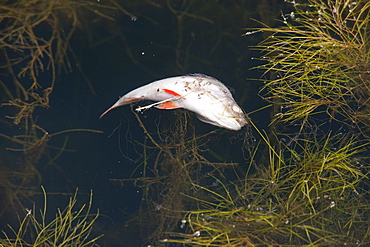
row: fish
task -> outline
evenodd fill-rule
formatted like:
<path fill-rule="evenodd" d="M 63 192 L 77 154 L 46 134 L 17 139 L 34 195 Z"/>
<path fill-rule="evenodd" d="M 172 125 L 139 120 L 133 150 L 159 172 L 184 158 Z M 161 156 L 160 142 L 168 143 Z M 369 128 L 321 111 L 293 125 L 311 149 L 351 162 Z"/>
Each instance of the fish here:
<path fill-rule="evenodd" d="M 210 76 L 197 73 L 167 78 L 155 81 L 131 91 L 119 98 L 119 100 L 103 113 L 100 117 L 101 118 L 113 109 L 122 106 L 145 100 L 155 101 L 155 103 L 142 107 L 139 107 L 135 110 L 139 112 L 154 107 L 161 109 L 175 109 L 182 108 L 194 112 L 199 120 L 212 125 L 231 130 L 239 130 L 248 123 L 245 114 L 242 109 L 235 101 L 229 89 L 220 81 Z"/>

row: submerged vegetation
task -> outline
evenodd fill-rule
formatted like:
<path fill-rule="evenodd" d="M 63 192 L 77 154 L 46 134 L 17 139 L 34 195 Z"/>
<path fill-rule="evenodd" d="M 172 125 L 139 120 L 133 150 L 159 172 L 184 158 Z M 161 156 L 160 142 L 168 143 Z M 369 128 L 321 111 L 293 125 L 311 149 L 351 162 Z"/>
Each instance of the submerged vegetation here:
<path fill-rule="evenodd" d="M 18 217 L 25 215 L 23 203 L 36 193 L 43 180 L 42 171 L 54 169 L 58 172 L 62 171 L 54 161 L 66 150 L 68 136 L 61 142 L 54 142 L 56 136 L 72 132 L 83 131 L 98 133 L 103 132 L 86 129 L 74 129 L 64 130 L 53 133 L 37 121 L 36 111 L 43 108 L 50 108 L 50 99 L 61 72 L 69 72 L 73 69 L 79 69 L 82 74 L 81 66 L 71 66 L 78 63 L 75 54 L 69 42 L 78 30 L 84 30 L 85 18 L 92 15 L 96 17 L 95 21 L 112 21 L 112 18 L 104 13 L 114 10 L 112 6 L 101 5 L 91 1 L 55 1 L 33 0 L 21 0 L 19 1 L 0 1 L 0 21 L 1 25 L 0 34 L 0 72 L 2 76 L 0 80 L 0 93 L 2 112 L 0 139 L 2 141 L 0 147 L 1 158 L 0 165 L 0 186 L 3 190 L 0 194 L 0 221 L 9 223 Z M 92 93 L 93 88 L 87 79 Z"/>
<path fill-rule="evenodd" d="M 127 179 L 110 179 L 115 183 L 123 183 L 129 181 L 133 182 L 144 191 L 143 196 L 143 203 L 136 217 L 131 220 L 131 225 L 141 221 L 140 230 L 150 243 L 156 243 L 162 238 L 165 232 L 171 231 L 176 228 L 183 213 L 191 208 L 197 208 L 197 204 L 192 198 L 200 198 L 204 192 L 200 189 L 198 184 L 216 181 L 214 177 L 224 177 L 223 173 L 227 168 L 237 165 L 237 163 L 216 162 L 212 162 L 206 157 L 207 153 L 207 146 L 220 130 L 212 131 L 203 135 L 196 135 L 195 127 L 191 124 L 189 112 L 179 110 L 176 114 L 174 123 L 165 126 L 161 126 L 159 133 L 149 133 L 139 115 L 135 114 L 138 121 L 143 130 L 146 135 L 144 143 L 136 143 L 144 150 L 143 153 L 149 155 L 142 158 L 145 160 L 134 170 L 140 170 L 144 176 Z M 154 157 L 154 164 L 149 165 L 147 160 L 150 160 L 149 153 Z"/>
<path fill-rule="evenodd" d="M 196 205 L 197 209 L 184 211 L 179 230 L 170 232 L 160 241 L 164 247 L 176 243 L 186 246 L 284 246 L 300 245 L 321 246 L 353 245 L 364 246 L 369 244 L 369 235 L 370 195 L 368 191 L 369 159 L 368 135 L 369 131 L 368 101 L 370 94 L 368 85 L 369 75 L 369 37 L 370 5 L 369 1 L 321 0 L 310 0 L 302 3 L 290 2 L 295 9 L 291 13 L 283 16 L 282 26 L 272 28 L 267 26 L 248 33 L 265 32 L 272 33 L 267 39 L 256 47 L 263 52 L 261 59 L 265 63 L 257 68 L 265 70 L 266 79 L 262 89 L 263 97 L 274 106 L 273 132 L 267 135 L 261 132 L 252 124 L 260 135 L 261 143 L 250 153 L 255 154 L 249 163 L 254 169 L 247 170 L 244 174 L 236 170 L 239 179 L 235 180 L 220 178 L 218 188 L 203 183 L 193 184 L 194 188 L 203 192 L 196 197 L 189 195 Z M 263 151 L 262 158 L 257 154 Z"/>
<path fill-rule="evenodd" d="M 270 147 L 268 165 L 265 166 L 254 159 L 257 171 L 246 176 L 236 181 L 225 183 L 220 182 L 220 186 L 216 189 L 212 186 L 195 186 L 206 193 L 208 197 L 193 198 L 198 204 L 198 209 L 185 212 L 181 222 L 188 228 L 186 232 L 171 232 L 160 242 L 165 243 L 181 243 L 187 246 L 251 246 L 268 245 L 277 246 L 316 245 L 320 246 L 349 245 L 368 245 L 369 220 L 367 216 L 370 212 L 367 175 L 368 166 L 365 162 L 365 153 L 362 147 L 353 139 L 345 140 L 341 137 L 335 136 L 329 136 L 323 140 L 317 140 L 314 136 L 318 133 L 313 133 L 293 142 L 290 147 L 286 146 L 275 148 Z"/>
<path fill-rule="evenodd" d="M 37 221 L 33 214 L 24 210 L 26 203 L 37 193 L 39 186 L 56 177 L 62 180 L 70 179 L 59 166 L 56 161 L 65 151 L 75 151 L 67 149 L 68 136 L 60 142 L 54 142 L 57 136 L 75 131 L 102 132 L 85 129 L 76 129 L 56 131 L 47 125 L 61 120 L 44 118 L 43 110 L 52 107 L 52 96 L 67 84 L 60 81 L 61 73 L 77 70 L 84 80 L 92 95 L 96 92 L 78 59 L 77 41 L 93 46 L 108 47 L 106 43 L 118 37 L 119 44 L 130 61 L 147 73 L 158 77 L 157 68 L 151 68 L 140 61 L 143 51 L 133 50 L 129 42 L 130 37 L 117 24 L 122 15 L 134 23 L 138 20 L 150 23 L 152 28 L 156 30 L 164 23 L 163 33 L 168 34 L 168 21 L 171 20 L 176 28 L 163 43 L 156 44 L 157 54 L 167 51 L 165 58 L 173 56 L 164 66 L 168 72 L 181 74 L 189 72 L 190 61 L 214 66 L 216 60 L 225 55 L 219 52 L 223 46 L 234 47 L 226 52 L 228 56 L 233 53 L 233 63 L 239 63 L 245 58 L 227 38 L 232 37 L 234 41 L 240 38 L 239 31 L 245 22 L 248 9 L 244 1 L 227 4 L 215 1 L 115 1 L 69 0 L 63 1 L 51 0 L 29 0 L 9 1 L 5 0 L 0 2 L 0 22 L 3 26 L 0 30 L 0 73 L 4 76 L 0 79 L 2 112 L 0 136 L 1 140 L 0 183 L 1 222 L 5 222 L 17 229 L 16 224 L 20 223 L 19 231 L 14 229 L 16 237 L 1 240 L 3 245 L 37 245 L 42 242 L 43 247 L 59 241 L 51 238 L 46 234 L 55 231 L 64 231 L 60 237 L 78 243 L 78 238 L 70 239 L 64 229 L 57 228 L 64 223 L 64 213 L 59 213 L 56 219 L 48 225 L 43 221 Z M 142 232 L 149 228 L 150 239 L 159 240 L 164 232 L 170 231 L 176 227 L 178 218 L 188 209 L 196 206 L 190 198 L 178 194 L 196 196 L 197 190 L 194 184 L 215 174 L 222 176 L 223 167 L 236 165 L 236 163 L 226 163 L 221 158 L 218 163 L 208 161 L 206 143 L 212 140 L 214 132 L 201 136 L 197 136 L 193 127 L 188 126 L 187 116 L 179 114 L 179 127 L 171 126 L 166 133 L 160 133 L 159 140 L 150 139 L 153 134 L 146 133 L 153 146 L 146 144 L 147 138 L 141 145 L 145 151 L 159 150 L 159 154 L 154 167 L 149 166 L 147 161 L 143 161 L 144 178 L 132 179 L 145 190 L 142 215 L 149 215 L 152 221 L 141 221 Z M 23 239 L 26 225 L 33 225 L 36 239 Z M 165 212 L 172 212 L 175 207 L 178 211 L 163 218 L 162 211 L 151 213 L 153 207 L 170 209 Z M 127 6 L 135 10 L 138 17 L 125 10 Z M 168 15 L 159 22 L 155 19 L 164 14 Z M 193 26 L 203 27 L 194 33 Z M 162 143 L 163 138 L 167 140 L 173 138 L 172 142 Z M 236 14 L 243 23 L 234 21 Z M 23 215 L 26 221 L 17 222 Z M 77 91 L 74 87 L 70 87 L 69 92 Z M 51 169 L 56 173 L 51 175 L 47 173 Z M 70 185 L 64 182 L 64 189 Z M 206 169 L 208 173 L 202 174 Z M 97 41 L 95 35 L 99 36 Z"/>
<path fill-rule="evenodd" d="M 290 1 L 293 11 L 283 16 L 278 27 L 265 26 L 247 33 L 268 33 L 269 37 L 256 47 L 262 54 L 259 69 L 264 71 L 264 82 L 260 95 L 272 105 L 273 117 L 269 132 L 262 131 L 250 121 L 251 125 L 230 136 L 223 129 L 200 134 L 190 120 L 188 113 L 178 109 L 169 122 L 162 121 L 154 131 L 147 127 L 145 119 L 133 111 L 144 134 L 143 141 L 132 141 L 141 157 L 141 162 L 133 171 L 130 178 L 110 180 L 115 184 L 130 182 L 142 190 L 141 208 L 124 227 L 138 229 L 133 236 L 141 235 L 151 246 L 290 246 L 299 245 L 320 246 L 351 245 L 366 246 L 370 243 L 369 146 L 370 51 L 369 44 L 370 2 L 363 0 L 355 2 L 343 0 Z M 4 29 L 0 30 L 1 71 L 5 76 L 0 81 L 3 105 L 9 110 L 7 119 L 1 122 L 16 131 L 0 133 L 0 138 L 8 142 L 1 151 L 3 159 L 0 163 L 0 185 L 2 189 L 0 218 L 11 212 L 25 218 L 11 232 L 0 240 L 1 246 L 93 246 L 97 238 L 87 239 L 98 215 L 91 215 L 91 202 L 76 210 L 76 195 L 72 198 L 64 211 L 58 210 L 55 218 L 48 223 L 46 219 L 46 202 L 39 220 L 34 210 L 25 212 L 22 200 L 35 194 L 42 180 L 39 164 L 56 167 L 55 161 L 66 149 L 67 137 L 60 147 L 51 146 L 51 141 L 58 135 L 73 131 L 92 131 L 75 129 L 49 133 L 33 114 L 37 109 L 50 107 L 50 99 L 60 72 L 79 68 L 92 94 L 96 92 L 84 73 L 69 42 L 79 29 L 84 30 L 88 38 L 92 37 L 90 24 L 114 22 L 112 12 L 119 11 L 134 22 L 137 18 L 113 0 L 107 1 L 107 5 L 92 1 L 62 1 L 22 0 L 0 5 Z M 234 46 L 223 42 L 226 36 L 237 35 L 213 15 L 216 9 L 222 16 L 238 14 L 245 17 L 236 4 L 225 7 L 207 0 L 157 3 L 150 1 L 136 1 L 158 10 L 166 9 L 177 26 L 172 45 L 160 44 L 161 49 L 169 49 L 174 58 L 167 63 L 178 73 L 187 73 L 192 61 L 210 65 L 220 46 Z M 155 74 L 154 70 L 139 62 L 122 31 L 108 26 L 116 31 L 130 60 L 150 74 Z M 229 144 L 237 139 L 238 150 L 246 156 L 244 163 L 226 162 L 223 156 L 228 150 L 233 156 L 236 151 L 223 143 L 225 135 Z M 206 25 L 202 32 L 188 31 L 197 20 Z M 211 44 L 205 49 L 193 43 L 205 37 Z M 155 19 L 143 14 L 142 18 L 158 26 Z M 221 143 L 221 150 L 214 151 L 213 141 Z M 211 27 L 218 31 L 217 35 L 209 35 Z M 241 52 L 231 49 L 232 57 Z M 93 15 L 93 22 L 85 23 Z"/>
<path fill-rule="evenodd" d="M 36 215 L 39 209 L 27 209 L 27 214 L 21 221 L 18 229 L 10 227 L 13 232 L 9 234 L 3 233 L 6 236 L 0 240 L 0 246 L 4 247 L 41 246 L 78 246 L 82 247 L 87 246 L 97 246 L 94 242 L 102 236 L 99 236 L 91 238 L 90 236 L 93 225 L 99 214 L 91 214 L 92 200 L 92 192 L 90 195 L 89 204 L 83 204 L 79 209 L 76 205 L 77 201 L 77 190 L 74 196 L 70 198 L 68 205 L 62 210 L 58 208 L 55 218 L 48 222 L 49 215 L 47 212 L 47 196 L 45 190 L 43 190 L 44 196 L 44 202 L 43 209 L 40 209 L 40 215 Z"/>
<path fill-rule="evenodd" d="M 284 122 L 299 122 L 304 127 L 308 120 L 316 117 L 327 121 L 326 116 L 333 121 L 346 124 L 350 127 L 355 127 L 366 136 L 370 126 L 368 114 L 369 110 L 370 89 L 368 83 L 370 76 L 370 50 L 369 39 L 370 17 L 370 5 L 369 1 L 317 0 L 310 0 L 306 3 L 299 4 L 298 2 L 292 1 L 295 11 L 283 16 L 282 26 L 275 28 L 263 27 L 259 31 L 274 33 L 258 47 L 264 52 L 262 59 L 268 63 L 260 68 L 273 74 L 275 78 L 264 83 L 263 90 L 268 93 L 263 97 L 281 108 L 276 113 L 276 117 Z"/>

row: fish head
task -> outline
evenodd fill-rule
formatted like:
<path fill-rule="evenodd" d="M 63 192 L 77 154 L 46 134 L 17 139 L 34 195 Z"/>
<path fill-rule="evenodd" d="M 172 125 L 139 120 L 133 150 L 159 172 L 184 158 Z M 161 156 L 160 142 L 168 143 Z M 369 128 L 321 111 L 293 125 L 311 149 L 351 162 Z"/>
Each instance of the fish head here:
<path fill-rule="evenodd" d="M 219 101 L 219 104 L 212 104 L 202 110 L 197 112 L 197 116 L 200 121 L 219 127 L 237 131 L 241 129 L 245 125 L 248 123 L 243 111 L 232 98 L 228 100 Z"/>
<path fill-rule="evenodd" d="M 205 76 L 197 77 L 193 84 L 186 84 L 191 86 L 191 90 L 188 86 L 186 89 L 189 89 L 182 97 L 174 102 L 176 104 L 181 106 L 184 108 L 196 113 L 199 120 L 212 125 L 232 130 L 240 130 L 247 122 L 245 114 L 241 108 L 237 104 L 228 88 L 219 81 L 211 77 Z"/>

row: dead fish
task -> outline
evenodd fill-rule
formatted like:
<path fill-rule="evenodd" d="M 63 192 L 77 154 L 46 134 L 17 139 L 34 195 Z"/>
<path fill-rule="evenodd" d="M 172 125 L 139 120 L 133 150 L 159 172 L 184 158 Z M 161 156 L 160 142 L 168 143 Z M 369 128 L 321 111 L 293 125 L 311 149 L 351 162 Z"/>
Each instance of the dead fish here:
<path fill-rule="evenodd" d="M 161 109 L 172 109 L 183 108 L 196 113 L 198 119 L 206 123 L 232 130 L 240 130 L 247 122 L 244 112 L 237 104 L 228 88 L 218 80 L 209 76 L 201 74 L 190 74 L 188 75 L 173 77 L 155 81 L 134 90 L 121 97 L 118 101 L 101 115 L 100 118 L 111 110 L 120 106 L 130 104 L 138 101 L 145 100 L 155 101 L 155 103 L 142 107 L 138 107 L 135 111 L 140 111 L 154 107 Z"/>

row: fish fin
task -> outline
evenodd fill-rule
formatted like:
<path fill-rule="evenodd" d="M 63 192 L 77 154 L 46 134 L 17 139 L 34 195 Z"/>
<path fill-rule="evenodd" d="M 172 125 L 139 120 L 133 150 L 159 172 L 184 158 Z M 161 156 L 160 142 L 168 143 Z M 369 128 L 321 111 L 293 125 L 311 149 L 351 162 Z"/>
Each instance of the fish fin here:
<path fill-rule="evenodd" d="M 100 119 L 110 111 L 113 109 L 118 107 L 124 105 L 131 103 L 132 103 L 139 100 L 139 98 L 137 98 L 133 97 L 135 98 L 131 98 L 121 101 L 119 100 L 111 107 L 102 114 L 101 115 L 99 118 Z"/>
<path fill-rule="evenodd" d="M 183 96 L 179 94 L 172 90 L 166 89 L 162 89 L 163 91 L 171 95 L 176 96 L 182 97 Z"/>
<path fill-rule="evenodd" d="M 161 109 L 173 109 L 182 108 L 182 107 L 175 105 L 172 101 L 169 101 L 165 102 L 155 106 L 156 108 Z"/>

